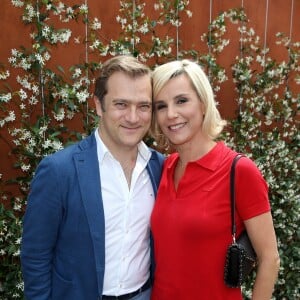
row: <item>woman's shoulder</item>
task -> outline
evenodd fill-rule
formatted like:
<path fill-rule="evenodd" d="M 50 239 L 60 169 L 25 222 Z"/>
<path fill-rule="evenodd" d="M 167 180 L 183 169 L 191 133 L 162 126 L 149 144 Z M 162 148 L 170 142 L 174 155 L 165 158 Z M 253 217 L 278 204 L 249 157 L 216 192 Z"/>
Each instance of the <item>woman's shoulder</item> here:
<path fill-rule="evenodd" d="M 258 170 L 257 163 L 256 165 L 255 161 L 246 154 L 241 154 L 241 158 L 239 160 L 237 164 L 237 169 L 238 167 L 240 171 L 241 170 L 245 172 L 254 171 L 254 170 Z"/>

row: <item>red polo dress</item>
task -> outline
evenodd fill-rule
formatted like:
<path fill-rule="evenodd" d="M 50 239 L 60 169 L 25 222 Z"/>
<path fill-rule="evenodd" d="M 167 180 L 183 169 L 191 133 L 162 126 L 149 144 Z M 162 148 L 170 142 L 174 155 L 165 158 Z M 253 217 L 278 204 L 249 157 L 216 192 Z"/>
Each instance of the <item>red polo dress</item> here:
<path fill-rule="evenodd" d="M 162 177 L 151 219 L 151 227 L 154 239 L 154 249 L 156 265 L 152 296 L 151 300 L 233 300 L 242 299 L 241 292 L 239 288 L 228 288 L 224 283 L 224 269 L 226 250 L 231 241 L 230 195 L 229 190 L 229 176 L 231 163 L 236 153 L 228 148 L 223 142 L 218 142 L 216 146 L 208 153 L 198 160 L 188 164 L 176 192 L 173 181 L 174 171 L 178 158 L 178 153 L 173 154 L 166 160 Z M 238 212 L 236 219 L 238 234 L 244 227 L 242 221 L 266 212 L 270 211 L 267 185 L 261 174 L 254 163 L 249 158 L 241 158 L 237 164 L 236 171 L 236 202 Z"/>

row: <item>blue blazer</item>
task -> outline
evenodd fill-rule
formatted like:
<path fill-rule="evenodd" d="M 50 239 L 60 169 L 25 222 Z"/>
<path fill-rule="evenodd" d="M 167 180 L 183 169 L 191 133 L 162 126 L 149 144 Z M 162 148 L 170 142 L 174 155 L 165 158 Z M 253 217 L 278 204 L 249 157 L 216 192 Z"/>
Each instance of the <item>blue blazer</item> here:
<path fill-rule="evenodd" d="M 25 286 L 24 291 L 26 299 L 84 300 L 101 299 L 105 264 L 105 233 L 104 214 L 102 200 L 96 141 L 93 134 L 82 141 L 52 155 L 46 157 L 40 162 L 31 185 L 26 212 L 24 216 L 22 241 L 21 246 L 21 260 L 22 272 Z M 164 158 L 162 154 L 151 149 L 152 155 L 147 167 L 155 194 L 160 181 L 162 165 Z"/>

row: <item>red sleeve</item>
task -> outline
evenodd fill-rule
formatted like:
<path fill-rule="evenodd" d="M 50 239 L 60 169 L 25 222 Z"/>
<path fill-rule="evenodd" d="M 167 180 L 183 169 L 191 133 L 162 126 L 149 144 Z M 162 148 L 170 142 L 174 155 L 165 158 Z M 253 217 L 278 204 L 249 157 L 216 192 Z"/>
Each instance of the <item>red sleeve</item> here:
<path fill-rule="evenodd" d="M 268 186 L 261 173 L 253 161 L 248 158 L 241 158 L 238 162 L 236 166 L 235 190 L 236 192 L 236 206 L 238 213 L 242 220 L 246 220 L 271 210 L 268 195 Z"/>

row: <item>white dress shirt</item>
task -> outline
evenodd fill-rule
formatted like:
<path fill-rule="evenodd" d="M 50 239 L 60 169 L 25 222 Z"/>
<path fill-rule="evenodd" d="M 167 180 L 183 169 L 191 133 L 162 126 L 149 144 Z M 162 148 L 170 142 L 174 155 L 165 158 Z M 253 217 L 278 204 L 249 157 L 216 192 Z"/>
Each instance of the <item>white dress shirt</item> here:
<path fill-rule="evenodd" d="M 97 145 L 97 152 L 100 170 L 101 186 L 102 195 L 105 219 L 105 267 L 103 291 L 103 295 L 123 295 L 134 291 L 141 287 L 149 277 L 150 261 L 150 217 L 154 203 L 154 192 L 146 166 L 151 156 L 151 152 L 142 141 L 138 146 L 138 154 L 136 163 L 132 175 L 130 189 L 120 163 L 115 159 L 102 141 L 96 129 L 95 134 Z"/>

